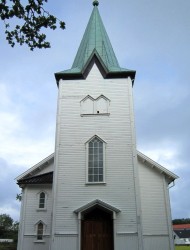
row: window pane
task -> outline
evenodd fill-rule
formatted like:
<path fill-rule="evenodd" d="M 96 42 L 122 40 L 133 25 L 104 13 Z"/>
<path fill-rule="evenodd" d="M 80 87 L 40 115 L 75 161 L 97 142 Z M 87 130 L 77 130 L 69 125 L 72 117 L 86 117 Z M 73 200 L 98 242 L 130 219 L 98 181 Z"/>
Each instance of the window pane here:
<path fill-rule="evenodd" d="M 94 168 L 94 174 L 98 174 L 98 168 Z"/>
<path fill-rule="evenodd" d="M 94 182 L 98 182 L 98 175 L 94 175 Z"/>
<path fill-rule="evenodd" d="M 103 168 L 99 168 L 99 175 L 103 175 Z"/>
<path fill-rule="evenodd" d="M 43 192 L 40 193 L 39 204 L 39 208 L 44 208 L 45 206 L 45 193 Z"/>
<path fill-rule="evenodd" d="M 93 175 L 89 175 L 88 180 L 89 182 L 93 182 Z"/>
<path fill-rule="evenodd" d="M 93 162 L 89 162 L 89 168 L 93 168 Z"/>
<path fill-rule="evenodd" d="M 93 147 L 89 147 L 89 154 L 93 154 Z"/>
<path fill-rule="evenodd" d="M 96 154 L 97 156 L 98 152 L 98 148 L 94 148 L 94 154 Z"/>
<path fill-rule="evenodd" d="M 103 181 L 103 175 L 99 175 L 99 181 Z"/>
<path fill-rule="evenodd" d="M 93 174 L 93 168 L 89 168 L 89 173 L 90 175 Z"/>
<path fill-rule="evenodd" d="M 99 160 L 102 161 L 103 161 L 103 154 L 99 154 Z"/>
<path fill-rule="evenodd" d="M 103 161 L 99 161 L 99 168 L 103 168 Z"/>
<path fill-rule="evenodd" d="M 90 154 L 89 157 L 89 161 L 93 161 L 93 155 Z"/>
<path fill-rule="evenodd" d="M 42 240 L 43 238 L 43 224 L 41 223 L 39 223 L 37 229 L 37 238 L 38 240 Z"/>
<path fill-rule="evenodd" d="M 93 166 L 96 168 L 98 167 L 98 161 L 94 162 Z"/>
<path fill-rule="evenodd" d="M 89 143 L 89 149 L 88 154 L 89 152 L 88 159 L 88 181 L 91 182 L 102 182 L 103 180 L 103 142 L 98 139 L 99 138 L 95 138 L 90 142 Z"/>
<path fill-rule="evenodd" d="M 94 155 L 94 161 L 98 161 L 98 155 Z"/>
<path fill-rule="evenodd" d="M 44 203 L 40 203 L 39 206 L 39 208 L 44 208 L 44 206 L 45 208 Z"/>

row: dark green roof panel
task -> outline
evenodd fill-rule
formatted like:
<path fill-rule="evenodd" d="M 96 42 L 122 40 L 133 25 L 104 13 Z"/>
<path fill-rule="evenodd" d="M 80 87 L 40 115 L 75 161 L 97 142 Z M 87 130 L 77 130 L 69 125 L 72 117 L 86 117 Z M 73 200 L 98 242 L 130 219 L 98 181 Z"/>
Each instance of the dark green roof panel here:
<path fill-rule="evenodd" d="M 79 77 L 83 76 L 83 73 L 93 57 L 95 55 L 98 60 L 104 69 L 107 75 L 111 72 L 111 76 L 115 75 L 115 77 L 121 75 L 119 76 L 125 77 L 130 76 L 134 81 L 135 75 L 135 71 L 123 68 L 120 67 L 118 61 L 116 57 L 110 41 L 99 13 L 98 6 L 98 1 L 93 2 L 94 7 L 87 26 L 81 42 L 75 58 L 71 69 L 65 70 L 54 74 L 58 83 L 61 78 L 68 79 L 74 77 Z"/>
<path fill-rule="evenodd" d="M 94 51 L 95 50 L 99 55 L 102 60 L 109 71 L 114 71 L 120 67 L 114 52 L 108 36 L 104 26 L 97 7 L 95 5 L 89 21 L 82 40 L 76 56 L 74 62 L 72 66 L 72 68 L 76 68 L 83 69 L 83 68 L 91 55 Z"/>

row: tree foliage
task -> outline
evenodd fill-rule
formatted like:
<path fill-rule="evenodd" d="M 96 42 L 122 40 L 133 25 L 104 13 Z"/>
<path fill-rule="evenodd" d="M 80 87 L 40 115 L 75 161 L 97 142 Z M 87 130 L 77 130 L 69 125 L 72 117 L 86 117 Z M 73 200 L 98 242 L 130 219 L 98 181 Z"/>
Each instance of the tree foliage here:
<path fill-rule="evenodd" d="M 172 220 L 173 225 L 186 224 L 190 224 L 190 218 L 183 218 L 181 219 L 176 219 Z"/>
<path fill-rule="evenodd" d="M 18 230 L 19 224 L 18 222 L 13 220 L 9 215 L 5 214 L 0 214 L 0 238 L 7 239 L 7 238 L 12 239 L 15 241 L 17 241 L 18 234 Z"/>
<path fill-rule="evenodd" d="M 27 44 L 32 51 L 35 48 L 50 48 L 50 43 L 46 40 L 46 36 L 43 32 L 43 30 L 48 28 L 54 30 L 59 26 L 61 29 L 65 29 L 65 23 L 44 9 L 44 4 L 49 0 L 32 0 L 22 1 L 28 3 L 24 5 L 21 2 L 21 0 L 0 0 L 0 19 L 4 22 L 6 39 L 11 46 L 14 47 L 16 43 L 21 44 L 19 45 Z M 12 29 L 11 26 L 15 26 Z M 16 21 L 16 25 L 14 24 Z"/>
<path fill-rule="evenodd" d="M 11 229 L 13 224 L 13 220 L 9 215 L 5 214 L 0 214 L 0 227 L 3 228 L 5 229 L 3 230 L 10 230 Z"/>
<path fill-rule="evenodd" d="M 16 195 L 16 201 L 17 199 L 20 203 L 22 199 L 22 191 L 21 193 Z"/>

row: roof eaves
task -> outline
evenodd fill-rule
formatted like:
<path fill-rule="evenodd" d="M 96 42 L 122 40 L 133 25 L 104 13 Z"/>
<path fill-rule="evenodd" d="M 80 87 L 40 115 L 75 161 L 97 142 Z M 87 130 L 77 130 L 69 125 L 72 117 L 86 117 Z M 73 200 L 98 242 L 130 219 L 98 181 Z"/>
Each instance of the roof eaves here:
<path fill-rule="evenodd" d="M 31 174 L 37 170 L 38 168 L 39 170 L 41 166 L 50 161 L 54 158 L 54 153 L 52 153 L 52 154 L 45 158 L 43 160 L 36 164 L 32 167 L 30 168 L 26 171 L 14 179 L 18 181 L 19 180 L 30 174 Z"/>
<path fill-rule="evenodd" d="M 53 171 L 46 173 L 30 177 L 24 178 L 21 179 L 17 181 L 18 186 L 19 185 L 28 184 L 52 184 L 53 180 Z"/>
<path fill-rule="evenodd" d="M 82 69 L 78 68 L 76 68 L 55 73 L 55 77 L 57 82 L 58 88 L 59 86 L 59 81 L 60 79 L 65 80 L 71 80 L 75 79 L 78 80 L 82 79 L 86 79 L 91 69 L 95 62 L 102 75 L 105 79 L 120 78 L 125 78 L 130 77 L 132 81 L 132 84 L 134 84 L 135 77 L 136 71 L 122 68 L 118 67 L 108 68 L 107 67 L 103 61 L 101 57 L 98 52 L 94 49 L 91 54 L 86 63 Z"/>
<path fill-rule="evenodd" d="M 162 166 L 148 157 L 146 156 L 142 153 L 138 151 L 137 152 L 137 156 L 141 158 L 143 161 L 147 161 L 148 162 L 153 166 L 168 176 L 168 178 L 174 180 L 179 178 L 179 176 L 178 176 L 172 172 Z"/>

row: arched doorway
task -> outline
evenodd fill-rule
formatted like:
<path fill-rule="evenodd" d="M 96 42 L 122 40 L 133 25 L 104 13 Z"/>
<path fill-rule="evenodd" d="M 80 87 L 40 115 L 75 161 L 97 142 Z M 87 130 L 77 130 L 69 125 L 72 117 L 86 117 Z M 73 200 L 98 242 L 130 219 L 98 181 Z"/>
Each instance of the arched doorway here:
<path fill-rule="evenodd" d="M 81 250 L 113 250 L 113 222 L 112 213 L 110 213 L 106 211 L 99 207 L 95 207 L 89 211 L 87 211 L 83 214 L 83 218 L 81 224 Z"/>

